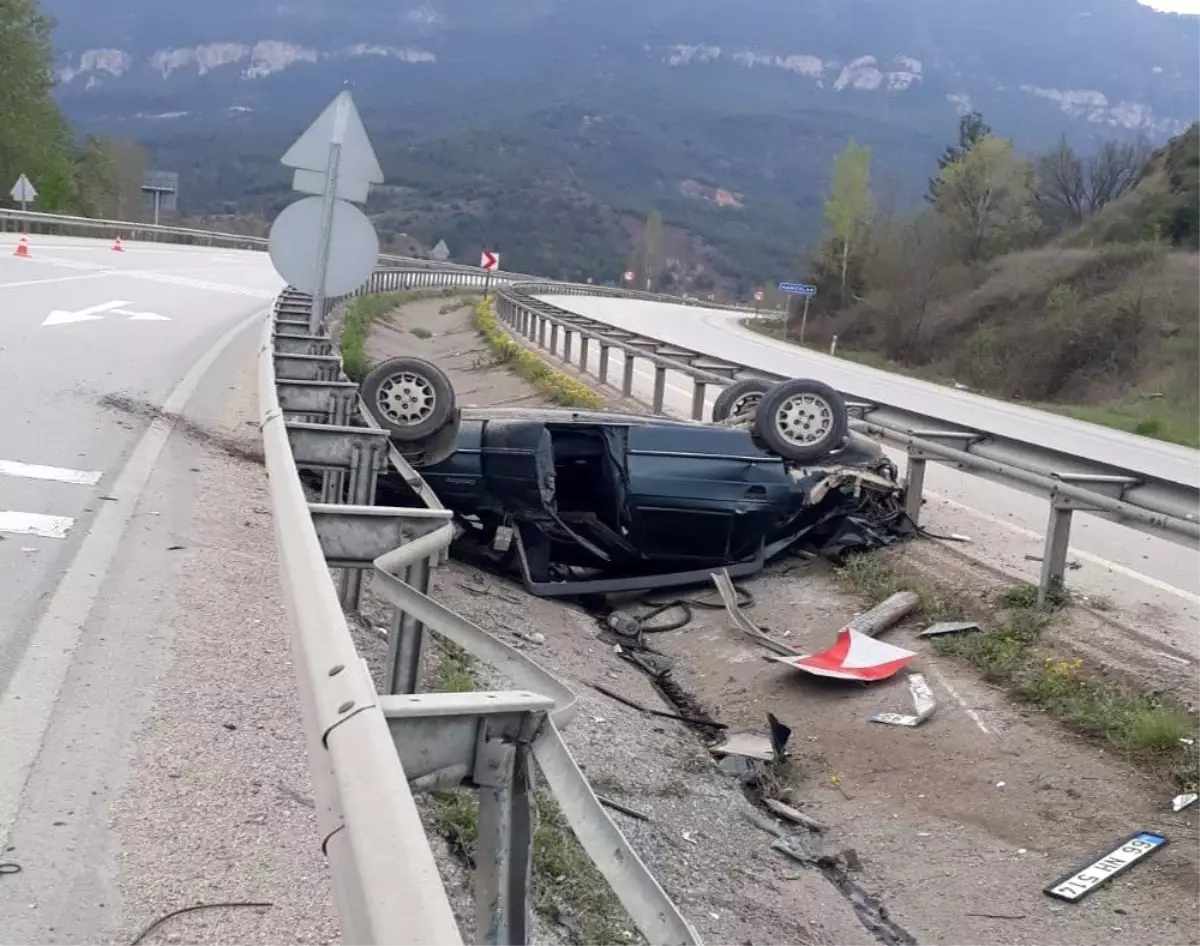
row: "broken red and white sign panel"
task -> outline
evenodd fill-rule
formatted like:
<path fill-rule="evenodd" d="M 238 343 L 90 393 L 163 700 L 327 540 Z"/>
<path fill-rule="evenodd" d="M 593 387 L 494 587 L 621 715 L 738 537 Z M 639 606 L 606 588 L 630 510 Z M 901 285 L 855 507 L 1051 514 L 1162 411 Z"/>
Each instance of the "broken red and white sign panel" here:
<path fill-rule="evenodd" d="M 833 647 L 814 655 L 791 657 L 769 654 L 770 658 L 807 673 L 837 679 L 871 682 L 886 679 L 905 667 L 916 654 L 912 652 L 876 639 L 847 626 L 840 629 Z"/>

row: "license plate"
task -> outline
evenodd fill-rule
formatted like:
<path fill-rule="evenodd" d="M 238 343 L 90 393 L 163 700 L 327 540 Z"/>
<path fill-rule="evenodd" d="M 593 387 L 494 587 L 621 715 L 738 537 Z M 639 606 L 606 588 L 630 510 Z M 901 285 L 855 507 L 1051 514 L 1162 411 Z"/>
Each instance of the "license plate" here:
<path fill-rule="evenodd" d="M 1070 902 L 1078 902 L 1098 888 L 1168 843 L 1168 838 L 1159 834 L 1143 831 L 1135 834 L 1101 857 L 1044 888 L 1046 895 Z"/>

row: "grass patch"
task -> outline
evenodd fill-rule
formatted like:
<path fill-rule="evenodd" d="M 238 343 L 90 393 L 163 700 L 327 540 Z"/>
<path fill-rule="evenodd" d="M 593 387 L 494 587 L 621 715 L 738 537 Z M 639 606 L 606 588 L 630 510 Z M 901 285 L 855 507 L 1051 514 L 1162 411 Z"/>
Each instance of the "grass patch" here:
<path fill-rule="evenodd" d="M 566 941 L 574 946 L 627 942 L 626 932 L 634 928 L 618 898 L 582 847 L 549 791 L 534 791 L 535 824 L 533 841 L 532 906 L 540 916 L 563 927 L 567 931 Z M 434 822 L 439 833 L 445 838 L 455 856 L 474 869 L 479 827 L 479 803 L 475 791 L 458 788 L 432 792 Z M 464 649 L 444 639 L 437 670 L 439 690 L 465 693 L 474 689 L 473 660 Z"/>
<path fill-rule="evenodd" d="M 417 338 L 423 340 L 432 337 L 432 333 L 429 329 L 418 326 L 410 328 L 410 333 Z"/>
<path fill-rule="evenodd" d="M 378 318 L 420 297 L 420 293 L 408 292 L 397 292 L 357 297 L 349 306 L 340 332 L 340 348 L 344 371 L 348 379 L 357 383 L 361 381 L 371 367 L 366 355 L 365 346 L 371 324 Z"/>
<path fill-rule="evenodd" d="M 1178 403 L 1165 398 L 1141 398 L 1112 402 L 1102 405 L 1072 405 L 1042 404 L 1038 406 L 1042 409 L 1088 422 L 1159 440 L 1200 449 L 1200 410 L 1197 406 Z"/>
<path fill-rule="evenodd" d="M 471 692 L 474 687 L 474 681 L 471 673 L 472 659 L 464 649 L 446 639 L 440 642 L 443 649 L 437 670 L 439 690 L 443 692 Z"/>
<path fill-rule="evenodd" d="M 1194 790 L 1200 779 L 1200 765 L 1195 750 L 1179 742 L 1183 737 L 1196 737 L 1196 722 L 1179 704 L 1090 675 L 1081 658 L 1056 655 L 1040 643 L 1044 632 L 1055 620 L 1053 612 L 1036 610 L 1037 586 L 1023 583 L 999 591 L 981 622 L 983 631 L 940 638 L 934 642 L 935 653 L 956 659 L 978 670 L 986 681 L 1002 686 L 1017 700 L 1034 705 L 1070 729 L 1115 749 L 1131 761 L 1168 777 L 1182 790 Z M 920 599 L 919 617 L 927 621 L 970 618 L 979 607 L 877 554 L 851 557 L 839 571 L 840 578 L 874 605 L 898 590 L 915 591 Z"/>
<path fill-rule="evenodd" d="M 539 357 L 509 337 L 496 320 L 491 302 L 485 299 L 476 303 L 473 312 L 473 324 L 486 342 L 493 358 L 493 363 L 503 366 L 531 384 L 544 396 L 558 406 L 601 409 L 606 405 L 603 396 L 566 374 L 553 368 Z"/>

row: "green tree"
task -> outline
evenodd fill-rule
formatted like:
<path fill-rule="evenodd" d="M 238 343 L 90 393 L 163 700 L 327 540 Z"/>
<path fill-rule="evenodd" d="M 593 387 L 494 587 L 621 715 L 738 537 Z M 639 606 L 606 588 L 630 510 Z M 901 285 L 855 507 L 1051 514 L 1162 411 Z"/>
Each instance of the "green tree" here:
<path fill-rule="evenodd" d="M 948 146 L 938 160 L 939 173 L 928 182 L 926 200 L 936 204 L 941 173 L 949 166 L 961 160 L 980 140 L 993 136 L 992 128 L 984 121 L 981 112 L 973 111 L 960 118 L 957 144 Z"/>
<path fill-rule="evenodd" d="M 34 183 L 38 192 L 37 205 L 39 210 L 51 213 L 59 213 L 74 207 L 77 194 L 73 164 L 64 154 L 56 154 L 46 161 L 40 174 Z"/>
<path fill-rule="evenodd" d="M 52 55 L 50 36 L 54 21 L 40 12 L 37 0 L 0 0 L 0 184 L 5 192 L 19 174 L 25 173 L 35 182 L 49 169 L 56 158 L 69 158 L 72 144 L 69 128 L 51 94 L 53 83 L 51 75 Z M 61 167 L 51 174 L 61 174 Z"/>
<path fill-rule="evenodd" d="M 847 276 L 851 254 L 857 250 L 860 239 L 868 229 L 871 219 L 870 168 L 870 150 L 851 139 L 844 151 L 834 158 L 831 188 L 824 205 L 824 213 L 829 232 L 828 238 L 838 256 L 841 304 L 846 305 Z"/>
<path fill-rule="evenodd" d="M 658 210 L 654 210 L 647 216 L 642 243 L 642 258 L 641 275 L 644 280 L 644 286 L 647 291 L 657 287 L 664 266 L 663 245 L 663 224 L 661 214 Z"/>
<path fill-rule="evenodd" d="M 1034 170 L 1031 162 L 1016 155 L 1011 140 L 986 137 L 979 141 L 960 159 L 944 167 L 938 177 L 936 210 L 948 224 L 962 250 L 963 259 L 970 262 L 1019 246 L 1037 231 L 1038 223 L 1033 211 L 1034 193 Z"/>

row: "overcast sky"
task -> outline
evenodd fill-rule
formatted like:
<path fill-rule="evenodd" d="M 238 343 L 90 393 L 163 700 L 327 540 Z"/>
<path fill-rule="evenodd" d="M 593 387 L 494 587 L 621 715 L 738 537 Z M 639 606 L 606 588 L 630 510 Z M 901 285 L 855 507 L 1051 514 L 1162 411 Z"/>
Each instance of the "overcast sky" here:
<path fill-rule="evenodd" d="M 1200 15 L 1200 0 L 1138 0 L 1143 4 L 1164 12 L 1169 12 Z"/>

